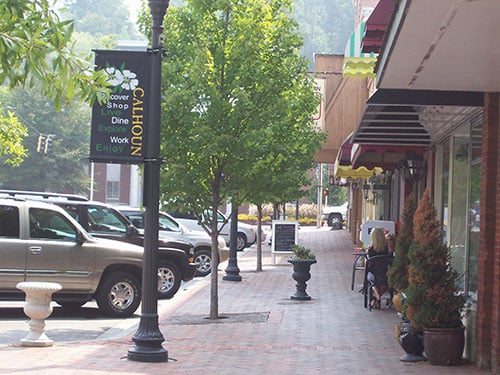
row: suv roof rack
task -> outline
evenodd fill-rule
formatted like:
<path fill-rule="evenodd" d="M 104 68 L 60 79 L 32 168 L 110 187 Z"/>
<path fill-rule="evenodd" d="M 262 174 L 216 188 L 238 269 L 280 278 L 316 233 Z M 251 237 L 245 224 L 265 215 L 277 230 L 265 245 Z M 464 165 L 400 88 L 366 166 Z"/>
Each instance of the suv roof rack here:
<path fill-rule="evenodd" d="M 80 195 L 45 192 L 30 191 L 12 190 L 0 190 L 0 195 L 6 195 L 10 197 L 39 197 L 44 199 L 55 198 L 64 198 L 71 201 L 89 201 L 86 197 Z"/>

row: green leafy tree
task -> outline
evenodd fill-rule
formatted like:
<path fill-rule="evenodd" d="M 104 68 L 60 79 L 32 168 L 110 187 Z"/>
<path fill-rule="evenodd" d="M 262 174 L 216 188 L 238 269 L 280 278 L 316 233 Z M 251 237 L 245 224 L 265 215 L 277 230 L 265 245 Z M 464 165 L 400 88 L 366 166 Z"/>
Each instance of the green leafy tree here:
<path fill-rule="evenodd" d="M 314 54 L 343 54 L 348 39 L 354 27 L 352 0 L 294 0 L 294 10 L 292 17 L 300 24 L 300 31 L 304 38 L 304 45 L 301 50 L 301 54 L 312 61 Z"/>
<path fill-rule="evenodd" d="M 96 100 L 106 100 L 108 92 L 104 74 L 94 71 L 90 58 L 86 59 L 80 57 L 73 52 L 71 39 L 73 30 L 73 25 L 71 21 L 62 21 L 53 9 L 55 2 L 47 0 L 35 0 L 15 2 L 6 0 L 0 0 L 0 54 L 2 58 L 0 64 L 0 82 L 4 82 L 11 88 L 21 86 L 38 87 L 42 94 L 54 100 L 57 110 L 61 108 L 62 103 L 71 101 L 76 97 L 90 103 Z M 25 155 L 26 151 L 20 142 L 20 137 L 25 136 L 26 128 L 8 112 L 4 110 L 0 114 L 0 124 L 3 124 L 0 136 L 0 154 L 11 156 L 9 162 L 18 164 Z M 10 133 L 5 133 L 6 123 Z"/>
<path fill-rule="evenodd" d="M 26 126 L 22 125 L 19 121 L 17 117 L 14 116 L 14 112 L 6 110 L 6 113 L 0 113 L 0 159 L 3 159 L 4 164 L 15 166 L 19 165 L 27 154 L 26 150 L 23 145 L 23 138 L 28 134 Z"/>
<path fill-rule="evenodd" d="M 74 54 L 72 49 L 71 38 L 73 30 L 73 25 L 71 21 L 61 21 L 58 16 L 52 8 L 52 3 L 47 0 L 35 0 L 19 2 L 0 0 L 0 54 L 2 58 L 0 65 L 0 82 L 7 82 L 12 87 L 26 85 L 31 86 L 38 84 L 42 93 L 55 100 L 58 109 L 63 100 L 70 101 L 77 95 L 82 99 L 92 102 L 99 97 L 106 97 L 107 92 L 104 74 L 94 71 L 92 63 Z"/>
<path fill-rule="evenodd" d="M 87 34 L 97 38 L 113 35 L 120 39 L 133 39 L 139 37 L 134 24 L 130 20 L 130 13 L 123 1 L 119 0 L 63 0 L 71 19 L 74 19 L 75 29 L 78 32 Z"/>
<path fill-rule="evenodd" d="M 87 157 L 88 153 L 90 129 L 88 124 L 90 115 L 88 107 L 77 102 L 65 107 L 61 111 L 57 111 L 54 103 L 47 98 L 39 95 L 36 91 L 30 91 L 22 89 L 7 90 L 3 87 L 1 98 L 4 105 L 16 113 L 17 118 L 27 127 L 28 133 L 24 141 L 24 145 L 26 152 L 25 161 L 19 166 L 13 166 L 3 165 L 0 169 L 0 181 L 4 189 L 35 190 L 84 194 L 88 189 L 89 185 Z M 39 153 L 37 149 L 38 139 L 41 134 L 45 136 L 51 135 L 52 143 L 50 151 L 45 152 L 45 141 Z"/>
<path fill-rule="evenodd" d="M 165 161 L 162 168 L 161 189 L 163 202 L 199 213 L 208 209 L 215 210 L 230 197 L 238 196 L 241 201 L 250 194 L 247 185 L 254 183 L 253 166 L 256 162 L 270 157 L 269 149 L 282 139 L 281 151 L 270 155 L 276 165 L 283 165 L 298 152 L 300 137 L 308 133 L 310 128 L 306 127 L 317 104 L 313 91 L 313 83 L 306 73 L 307 63 L 297 55 L 302 42 L 296 31 L 296 24 L 289 16 L 291 2 L 287 0 L 274 1 L 260 0 L 239 1 L 235 0 L 206 1 L 202 0 L 189 0 L 184 8 L 169 7 L 165 23 L 166 27 L 164 38 L 166 54 L 163 77 L 164 93 L 162 135 L 162 156 Z M 217 242 L 218 229 L 216 220 L 208 220 L 206 227 L 212 237 L 212 270 L 218 267 Z M 210 318 L 218 318 L 217 272 L 211 274 L 211 295 Z M 293 130 L 296 137 L 294 143 L 288 144 L 287 132 Z M 142 18 L 143 30 L 147 29 L 147 18 Z"/>

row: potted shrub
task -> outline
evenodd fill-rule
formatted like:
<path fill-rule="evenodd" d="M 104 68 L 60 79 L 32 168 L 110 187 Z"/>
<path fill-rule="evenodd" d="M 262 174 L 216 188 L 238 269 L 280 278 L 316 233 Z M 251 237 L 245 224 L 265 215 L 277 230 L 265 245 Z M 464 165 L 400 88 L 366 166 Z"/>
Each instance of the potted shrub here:
<path fill-rule="evenodd" d="M 311 278 L 310 271 L 310 266 L 316 262 L 316 258 L 314 253 L 309 249 L 303 246 L 296 245 L 292 245 L 293 256 L 287 260 L 293 265 L 293 273 L 292 277 L 296 282 L 296 290 L 295 294 L 291 296 L 291 299 L 298 300 L 310 300 L 311 298 L 306 292 L 306 282 Z"/>
<path fill-rule="evenodd" d="M 414 238 L 409 253 L 409 272 L 404 311 L 414 329 L 423 330 L 424 348 L 428 361 L 434 365 L 456 365 L 460 363 L 464 347 L 464 327 L 461 320 L 461 313 L 466 299 L 459 292 L 457 285 L 458 273 L 451 267 L 449 249 L 443 242 L 443 236 L 441 226 L 436 217 L 436 212 L 428 188 L 420 200 L 414 216 Z"/>
<path fill-rule="evenodd" d="M 400 230 L 396 239 L 395 252 L 395 256 L 392 264 L 388 270 L 388 280 L 391 287 L 397 291 L 397 295 L 402 296 L 402 293 L 408 288 L 408 270 L 409 260 L 408 255 L 409 249 L 413 240 L 413 219 L 416 208 L 416 203 L 415 196 L 412 192 L 405 200 L 404 208 L 402 213 Z M 397 310 L 401 313 L 401 307 Z"/>

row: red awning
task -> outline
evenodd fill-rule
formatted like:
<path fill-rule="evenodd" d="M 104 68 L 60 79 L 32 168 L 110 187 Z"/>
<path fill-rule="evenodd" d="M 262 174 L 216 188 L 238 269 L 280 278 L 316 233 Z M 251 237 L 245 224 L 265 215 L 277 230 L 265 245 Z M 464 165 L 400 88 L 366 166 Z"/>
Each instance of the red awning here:
<path fill-rule="evenodd" d="M 343 141 L 338 152 L 336 160 L 337 164 L 343 166 L 350 166 L 351 164 L 351 152 L 353 144 L 351 142 L 352 134 L 354 133 L 350 133 L 348 137 Z"/>
<path fill-rule="evenodd" d="M 369 169 L 372 169 L 379 166 L 385 170 L 393 170 L 399 162 L 404 159 L 407 152 L 412 151 L 419 155 L 423 155 L 426 150 L 426 147 L 411 146 L 377 145 L 357 144 L 353 147 L 352 160 L 352 168 L 358 168 L 363 166 Z"/>
<path fill-rule="evenodd" d="M 367 20 L 365 30 L 365 34 L 362 40 L 362 53 L 379 53 L 389 21 L 391 17 L 394 7 L 394 0 L 380 0 L 379 2 Z"/>

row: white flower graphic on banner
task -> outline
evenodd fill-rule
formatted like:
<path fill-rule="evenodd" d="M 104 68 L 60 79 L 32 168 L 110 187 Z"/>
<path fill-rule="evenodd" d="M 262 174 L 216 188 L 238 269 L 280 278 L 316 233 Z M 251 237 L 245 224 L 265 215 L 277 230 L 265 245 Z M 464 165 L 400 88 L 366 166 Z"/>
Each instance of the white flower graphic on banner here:
<path fill-rule="evenodd" d="M 124 90 L 133 90 L 137 87 L 139 82 L 137 78 L 136 77 L 136 73 L 132 72 L 129 70 L 124 70 L 123 73 L 123 81 L 122 85 L 121 85 Z"/>
<path fill-rule="evenodd" d="M 117 68 L 110 66 L 104 69 L 108 77 L 107 81 L 110 85 L 116 87 L 112 90 L 121 92 L 123 90 L 133 90 L 138 87 L 139 83 L 136 73 L 125 69 L 121 70 Z"/>

